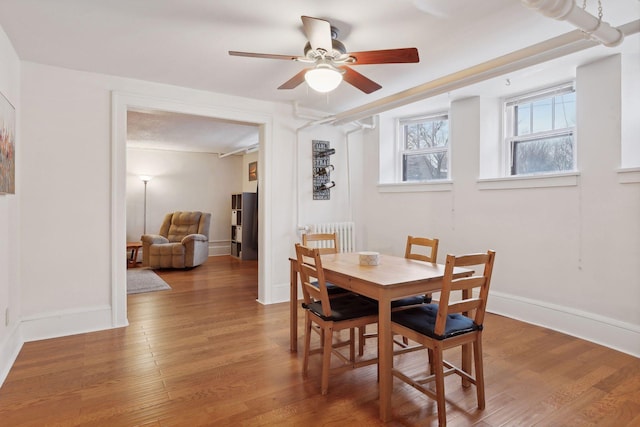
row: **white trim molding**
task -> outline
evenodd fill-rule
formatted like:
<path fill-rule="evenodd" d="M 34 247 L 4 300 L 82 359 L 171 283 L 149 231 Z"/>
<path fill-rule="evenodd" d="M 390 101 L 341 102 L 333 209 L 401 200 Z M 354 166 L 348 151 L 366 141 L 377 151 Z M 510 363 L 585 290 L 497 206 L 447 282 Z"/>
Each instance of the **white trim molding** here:
<path fill-rule="evenodd" d="M 98 331 L 102 330 L 113 329 L 111 306 L 105 305 L 79 310 L 66 310 L 25 317 L 16 322 L 0 346 L 0 386 L 2 386 L 22 347 L 25 342 L 41 340 Z M 127 322 L 119 326 L 128 326 Z"/>
<path fill-rule="evenodd" d="M 273 113 L 234 108 L 214 102 L 204 104 L 200 101 L 188 101 L 192 98 L 186 94 L 182 99 L 170 99 L 142 94 L 112 91 L 112 135 L 111 204 L 112 210 L 111 239 L 112 267 L 111 271 L 112 287 L 112 327 L 118 327 L 127 325 L 126 272 L 126 265 L 112 261 L 121 258 L 122 250 L 126 244 L 126 214 L 125 209 L 126 181 L 126 151 L 127 109 L 132 108 L 142 108 L 176 112 L 256 124 L 259 128 L 259 144 L 260 148 L 258 163 L 260 180 L 258 184 L 260 195 L 259 242 L 258 290 L 260 302 L 271 303 L 272 252 L 270 247 L 271 241 L 271 227 L 265 227 L 271 220 L 271 169 L 273 145 Z"/>
<path fill-rule="evenodd" d="M 489 312 L 502 315 L 563 333 L 592 342 L 635 356 L 640 358 L 640 326 L 568 307 L 500 292 L 490 291 L 490 296 L 487 308 Z"/>
<path fill-rule="evenodd" d="M 106 305 L 104 306 L 97 306 L 86 309 L 57 311 L 30 317 L 23 317 L 20 322 L 21 334 L 25 342 L 54 338 L 104 330 L 113 328 L 112 321 L 112 311 L 110 306 Z M 128 322 L 120 326 L 128 326 Z"/>
<path fill-rule="evenodd" d="M 512 189 L 535 188 L 564 187 L 578 186 L 579 172 L 571 172 L 569 173 L 517 176 L 513 176 L 496 178 L 482 178 L 477 180 L 478 190 L 507 190 Z"/>
<path fill-rule="evenodd" d="M 398 193 L 421 192 L 441 192 L 452 191 L 453 187 L 452 181 L 448 180 L 437 180 L 439 181 L 423 182 L 414 182 L 392 183 L 380 183 L 377 185 L 379 193 Z"/>
<path fill-rule="evenodd" d="M 213 256 L 230 255 L 231 253 L 231 240 L 217 240 L 215 241 L 209 241 L 208 254 L 209 256 Z"/>
<path fill-rule="evenodd" d="M 2 386 L 20 351 L 24 343 L 19 326 L 19 322 L 15 322 L 4 339 L 0 344 L 0 386 Z"/>
<path fill-rule="evenodd" d="M 274 284 L 273 288 L 272 298 L 270 302 L 271 304 L 276 303 L 289 302 L 290 298 L 290 282 L 280 283 Z M 298 293 L 299 297 L 301 295 L 301 291 L 299 287 Z"/>
<path fill-rule="evenodd" d="M 618 182 L 622 184 L 636 183 L 640 183 L 640 166 L 635 168 L 622 168 L 617 171 L 618 177 Z"/>

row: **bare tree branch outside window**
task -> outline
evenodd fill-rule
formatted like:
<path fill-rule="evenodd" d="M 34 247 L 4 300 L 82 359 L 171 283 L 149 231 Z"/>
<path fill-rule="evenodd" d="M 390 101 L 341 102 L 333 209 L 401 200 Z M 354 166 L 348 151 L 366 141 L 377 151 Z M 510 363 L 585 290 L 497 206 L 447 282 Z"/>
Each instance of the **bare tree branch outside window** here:
<path fill-rule="evenodd" d="M 449 143 L 448 120 L 445 116 L 438 116 L 438 119 L 426 119 L 403 124 L 404 136 L 403 168 L 403 181 L 427 181 L 448 178 L 448 151 Z"/>

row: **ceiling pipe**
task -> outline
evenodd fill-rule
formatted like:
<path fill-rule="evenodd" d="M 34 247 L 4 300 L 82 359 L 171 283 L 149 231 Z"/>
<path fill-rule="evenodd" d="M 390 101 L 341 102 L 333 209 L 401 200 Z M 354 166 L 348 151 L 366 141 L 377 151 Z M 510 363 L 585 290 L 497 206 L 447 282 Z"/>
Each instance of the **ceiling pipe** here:
<path fill-rule="evenodd" d="M 521 0 L 526 7 L 537 11 L 548 17 L 558 20 L 564 20 L 572 24 L 595 40 L 608 47 L 618 46 L 623 41 L 624 35 L 620 30 L 601 20 L 601 17 L 595 17 L 576 5 L 574 0 Z"/>
<path fill-rule="evenodd" d="M 304 114 L 301 110 L 301 108 L 298 101 L 293 101 L 292 103 L 294 111 L 294 116 L 297 118 L 316 121 L 319 120 L 324 119 L 331 116 L 327 113 L 324 113 L 320 112 L 316 115 L 308 114 Z"/>
<path fill-rule="evenodd" d="M 341 125 L 422 100 L 468 86 L 506 74 L 551 60 L 584 50 L 598 45 L 597 41 L 589 40 L 583 31 L 575 30 L 570 32 L 527 47 L 474 66 L 372 102 L 337 114 L 332 117 L 323 119 L 317 122 L 308 123 L 305 127 L 321 124 L 328 124 Z M 626 36 L 640 32 L 640 20 L 635 20 L 617 28 Z"/>
<path fill-rule="evenodd" d="M 257 143 L 226 153 L 223 154 L 219 154 L 219 158 L 223 158 L 232 155 L 242 152 L 246 154 L 255 150 L 259 149 L 259 143 Z"/>
<path fill-rule="evenodd" d="M 354 129 L 350 130 L 345 133 L 346 145 L 347 184 L 348 216 L 348 221 L 353 221 L 353 207 L 351 193 L 352 195 L 352 180 L 350 156 L 350 135 L 354 133 L 359 132 L 366 130 L 375 129 L 377 125 L 377 116 L 372 116 L 370 124 L 359 121 L 355 121 L 349 124 L 356 126 L 358 126 Z"/>

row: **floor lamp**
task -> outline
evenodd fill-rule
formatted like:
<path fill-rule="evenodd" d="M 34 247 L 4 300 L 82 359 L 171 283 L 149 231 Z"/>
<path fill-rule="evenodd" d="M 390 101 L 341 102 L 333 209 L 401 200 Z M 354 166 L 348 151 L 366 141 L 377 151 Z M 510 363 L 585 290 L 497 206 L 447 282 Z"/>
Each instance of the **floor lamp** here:
<path fill-rule="evenodd" d="M 147 183 L 153 178 L 150 176 L 143 175 L 139 177 L 144 183 L 144 210 L 143 235 L 146 234 L 146 223 L 147 195 Z"/>

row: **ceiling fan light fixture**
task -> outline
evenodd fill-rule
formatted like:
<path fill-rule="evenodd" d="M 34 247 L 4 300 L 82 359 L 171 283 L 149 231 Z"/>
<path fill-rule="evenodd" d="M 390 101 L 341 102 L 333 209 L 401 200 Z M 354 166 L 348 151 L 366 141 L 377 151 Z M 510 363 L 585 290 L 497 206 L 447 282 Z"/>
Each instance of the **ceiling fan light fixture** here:
<path fill-rule="evenodd" d="M 316 67 L 306 72 L 304 76 L 305 80 L 310 87 L 317 92 L 324 93 L 332 91 L 337 88 L 343 79 L 341 72 L 335 68 L 327 64 L 318 64 Z"/>

